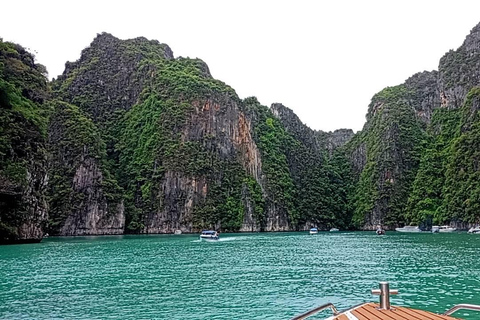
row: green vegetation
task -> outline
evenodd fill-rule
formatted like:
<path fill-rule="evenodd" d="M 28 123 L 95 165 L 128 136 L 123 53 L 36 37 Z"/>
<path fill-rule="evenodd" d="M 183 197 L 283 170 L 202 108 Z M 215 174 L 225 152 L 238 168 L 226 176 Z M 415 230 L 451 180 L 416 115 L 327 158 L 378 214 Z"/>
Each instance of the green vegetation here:
<path fill-rule="evenodd" d="M 405 222 L 405 207 L 416 173 L 421 154 L 424 133 L 413 109 L 408 103 L 409 91 L 402 85 L 387 88 L 374 96 L 370 105 L 368 114 L 369 122 L 365 131 L 361 135 L 361 140 L 357 139 L 356 143 L 365 143 L 367 151 L 366 165 L 359 178 L 355 193 L 355 200 L 354 204 L 355 210 L 353 221 L 358 228 L 364 225 L 381 225 L 394 226 Z"/>
<path fill-rule="evenodd" d="M 34 63 L 34 56 L 29 53 L 22 47 L 13 43 L 3 42 L 0 38 L 0 242 L 7 241 L 12 241 L 29 235 L 22 234 L 19 228 L 22 224 L 27 223 L 32 219 L 32 209 L 27 203 L 38 203 L 37 211 L 46 210 L 44 201 L 43 188 L 41 181 L 45 172 L 45 149 L 46 127 L 50 107 L 44 102 L 48 95 L 48 90 L 44 67 Z"/>
<path fill-rule="evenodd" d="M 204 135 L 195 135 L 190 138 L 185 137 L 185 133 L 195 124 L 189 122 L 195 111 L 194 105 L 215 104 L 217 100 L 231 99 L 237 100 L 233 90 L 221 82 L 213 79 L 205 71 L 205 66 L 201 60 L 181 59 L 175 60 L 163 60 L 149 62 L 157 72 L 157 76 L 143 91 L 139 102 L 124 114 L 119 123 L 119 140 L 116 148 L 119 153 L 117 178 L 126 191 L 127 227 L 130 232 L 142 231 L 145 227 L 145 218 L 147 214 L 168 210 L 179 216 L 187 200 L 181 185 L 168 196 L 163 195 L 160 187 L 167 171 L 183 179 L 206 180 L 207 196 L 194 207 L 192 221 L 184 221 L 193 225 L 195 229 L 210 228 L 220 226 L 225 230 L 239 230 L 243 221 L 244 206 L 242 199 L 243 181 L 248 178 L 236 158 L 226 159 L 220 156 L 211 146 L 216 144 L 214 136 Z"/>
<path fill-rule="evenodd" d="M 432 117 L 432 121 L 427 131 L 428 135 L 426 146 L 423 151 L 418 172 L 408 201 L 407 220 L 414 224 L 419 224 L 424 221 L 432 219 L 434 224 L 443 224 L 448 223 L 450 219 L 442 206 L 443 198 L 443 190 L 445 183 L 445 176 L 448 163 L 450 156 L 452 142 L 458 134 L 460 121 L 460 110 L 436 109 Z"/>
<path fill-rule="evenodd" d="M 295 228 L 301 228 L 306 222 L 325 228 L 335 226 L 345 228 L 350 227 L 351 211 L 348 200 L 353 182 L 349 179 L 350 167 L 343 153 L 337 153 L 330 160 L 326 154 L 326 149 L 318 152 L 310 145 L 306 145 L 302 142 L 305 137 L 294 135 L 286 130 L 283 124 L 264 106 L 260 105 L 255 97 L 244 99 L 246 111 L 254 121 L 254 138 L 260 150 L 262 157 L 262 167 L 266 177 L 266 205 L 275 207 L 279 212 L 285 210 L 290 224 Z"/>
<path fill-rule="evenodd" d="M 445 184 L 443 189 L 444 199 L 442 207 L 443 220 L 457 221 L 471 223 L 476 223 L 480 222 L 480 174 L 479 166 L 480 158 L 480 117 L 479 113 L 480 103 L 480 88 L 474 88 L 469 92 L 464 105 L 461 110 L 462 116 L 460 128 L 457 132 L 457 137 L 453 141 L 451 145 L 449 159 L 445 174 Z"/>
<path fill-rule="evenodd" d="M 141 38 L 123 41 L 105 33 L 97 36 L 78 61 L 66 64 L 66 72 L 48 86 L 45 67 L 35 63 L 33 56 L 20 46 L 0 41 L 0 239 L 19 237 L 19 226 L 33 220 L 31 203 L 37 203 L 40 214 L 49 208 L 48 224 L 42 217 L 39 223 L 51 233 L 57 233 L 70 215 L 87 211 L 91 193 L 108 215 L 125 205 L 126 232 L 138 233 L 159 232 L 182 228 L 194 231 L 209 228 L 238 231 L 248 222 L 252 229 L 302 229 L 311 225 L 321 228 L 371 228 L 379 224 L 390 227 L 406 224 L 480 223 L 480 115 L 480 89 L 473 87 L 476 77 L 470 73 L 478 68 L 478 56 L 462 47 L 443 56 L 438 72 L 418 73 L 399 86 L 385 88 L 371 99 L 364 130 L 355 135 L 346 145 L 335 150 L 331 133 L 315 132 L 307 128 L 282 105 L 273 105 L 272 111 L 253 97 L 241 101 L 233 89 L 212 77 L 206 64 L 199 59 L 175 58 L 167 45 Z M 80 170 L 92 172 L 87 188 L 76 187 L 75 180 Z"/>
<path fill-rule="evenodd" d="M 254 129 L 254 133 L 253 137 L 259 147 L 262 157 L 263 170 L 266 177 L 266 205 L 275 207 L 286 216 L 291 224 L 296 225 L 299 219 L 298 212 L 294 206 L 295 190 L 295 186 L 289 168 L 287 160 L 287 150 L 288 146 L 294 143 L 291 136 L 286 133 L 283 127 L 280 123 L 266 107 L 261 105 L 256 98 L 251 97 L 244 100 L 246 110 L 255 121 L 253 124 Z"/>
<path fill-rule="evenodd" d="M 105 144 L 101 138 L 98 129 L 94 124 L 78 107 L 59 101 L 51 101 L 54 109 L 50 119 L 49 160 L 49 172 L 50 181 L 48 190 L 49 204 L 50 208 L 48 230 L 49 234 L 57 234 L 60 228 L 71 213 L 83 210 L 88 204 L 84 201 L 90 191 L 81 189 L 75 190 L 73 181 L 79 168 L 95 172 L 88 173 L 94 175 L 90 178 L 93 184 L 88 188 L 101 189 L 101 194 L 112 208 L 122 200 L 121 190 L 107 168 Z M 97 169 L 101 173 L 95 173 Z"/>

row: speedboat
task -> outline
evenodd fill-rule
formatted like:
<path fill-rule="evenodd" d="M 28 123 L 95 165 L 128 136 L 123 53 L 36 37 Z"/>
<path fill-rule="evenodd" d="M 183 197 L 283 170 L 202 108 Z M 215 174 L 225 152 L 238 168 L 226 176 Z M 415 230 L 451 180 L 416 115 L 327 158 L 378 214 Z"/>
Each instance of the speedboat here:
<path fill-rule="evenodd" d="M 311 235 L 314 234 L 318 234 L 318 229 L 316 228 L 311 228 L 309 232 Z"/>
<path fill-rule="evenodd" d="M 395 228 L 396 231 L 401 232 L 407 232 L 411 233 L 418 232 L 422 232 L 418 226 L 405 226 L 402 228 Z"/>
<path fill-rule="evenodd" d="M 213 230 L 203 230 L 200 236 L 200 239 L 213 240 L 218 240 L 219 238 L 218 232 Z"/>
<path fill-rule="evenodd" d="M 339 229 L 337 228 L 332 228 L 328 231 L 333 232 L 339 232 Z"/>
<path fill-rule="evenodd" d="M 439 228 L 439 232 L 444 233 L 452 232 L 456 231 L 456 228 L 448 226 L 440 226 Z"/>
<path fill-rule="evenodd" d="M 438 226 L 432 226 L 431 232 L 433 233 L 437 233 L 440 232 L 440 228 L 442 227 Z"/>
<path fill-rule="evenodd" d="M 473 227 L 468 230 L 468 233 L 476 234 L 480 234 L 480 226 L 475 226 L 477 227 Z"/>

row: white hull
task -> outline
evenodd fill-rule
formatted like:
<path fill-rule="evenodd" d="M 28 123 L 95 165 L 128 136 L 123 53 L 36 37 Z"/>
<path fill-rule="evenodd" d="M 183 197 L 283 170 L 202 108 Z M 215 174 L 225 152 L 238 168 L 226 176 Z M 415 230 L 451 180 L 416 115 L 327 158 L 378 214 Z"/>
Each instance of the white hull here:
<path fill-rule="evenodd" d="M 476 234 L 480 234 L 480 227 L 473 227 L 469 229 L 468 232 L 469 233 Z"/>
<path fill-rule="evenodd" d="M 410 233 L 414 233 L 423 232 L 417 227 L 405 227 L 401 228 L 395 228 L 395 230 L 399 232 Z"/>
<path fill-rule="evenodd" d="M 210 230 L 204 230 L 206 231 L 202 231 L 202 233 L 200 235 L 200 239 L 211 240 L 218 240 L 219 238 L 218 232 Z"/>
<path fill-rule="evenodd" d="M 219 239 L 218 238 L 218 236 L 202 236 L 201 234 L 200 239 L 215 240 Z"/>

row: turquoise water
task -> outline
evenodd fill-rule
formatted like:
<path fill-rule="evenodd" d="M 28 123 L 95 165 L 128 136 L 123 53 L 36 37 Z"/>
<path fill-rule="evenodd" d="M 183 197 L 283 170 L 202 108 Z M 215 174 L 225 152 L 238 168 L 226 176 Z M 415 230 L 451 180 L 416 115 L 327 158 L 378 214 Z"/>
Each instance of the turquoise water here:
<path fill-rule="evenodd" d="M 415 307 L 435 312 L 442 312 L 460 302 L 480 304 L 480 236 L 463 233 L 449 234 L 404 234 L 391 232 L 384 236 L 376 236 L 373 232 L 325 233 L 310 235 L 302 233 L 223 234 L 218 242 L 199 241 L 197 235 L 167 235 L 49 238 L 38 244 L 0 246 L 0 319 L 288 319 L 323 303 L 332 302 L 340 309 L 369 301 L 378 301 L 378 297 L 370 295 L 370 290 L 378 287 L 378 281 L 389 281 L 391 288 L 399 289 L 400 295 L 392 297 L 392 304 Z M 468 319 L 480 319 L 480 312 L 457 312 L 456 316 Z M 331 314 L 327 310 L 312 319 L 321 319 Z"/>

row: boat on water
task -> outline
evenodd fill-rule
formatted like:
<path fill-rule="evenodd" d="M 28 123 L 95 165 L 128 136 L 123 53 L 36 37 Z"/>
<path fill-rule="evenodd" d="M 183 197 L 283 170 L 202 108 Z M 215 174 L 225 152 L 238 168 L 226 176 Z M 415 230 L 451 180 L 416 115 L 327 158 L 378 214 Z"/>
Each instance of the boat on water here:
<path fill-rule="evenodd" d="M 339 229 L 337 228 L 332 228 L 328 231 L 333 232 L 339 232 Z"/>
<path fill-rule="evenodd" d="M 174 231 L 175 236 L 176 235 L 178 235 L 182 234 L 182 231 L 178 229 Z"/>
<path fill-rule="evenodd" d="M 471 228 L 468 230 L 468 233 L 476 234 L 480 234 L 480 226 L 476 226 Z"/>
<path fill-rule="evenodd" d="M 336 307 L 331 303 L 327 303 L 304 313 L 293 318 L 290 320 L 303 320 L 321 311 L 329 308 L 334 314 L 324 320 L 377 320 L 381 319 L 412 320 L 424 319 L 433 320 L 449 320 L 460 319 L 449 316 L 459 310 L 469 310 L 480 311 L 480 305 L 464 304 L 458 304 L 448 310 L 441 315 L 423 310 L 390 305 L 390 294 L 398 294 L 398 290 L 389 290 L 389 282 L 380 282 L 380 289 L 372 290 L 372 294 L 380 295 L 380 303 L 364 303 L 353 307 L 343 311 L 338 311 Z"/>
<path fill-rule="evenodd" d="M 314 234 L 318 234 L 318 229 L 316 228 L 311 228 L 309 232 L 311 235 Z"/>
<path fill-rule="evenodd" d="M 447 233 L 456 231 L 457 229 L 453 227 L 447 226 L 440 226 L 439 228 L 439 232 L 442 233 Z"/>
<path fill-rule="evenodd" d="M 434 233 L 439 233 L 440 231 L 440 226 L 432 226 L 431 232 Z"/>
<path fill-rule="evenodd" d="M 401 232 L 411 232 L 409 233 L 418 232 L 422 232 L 422 230 L 417 226 L 405 226 L 401 228 L 395 228 L 396 231 Z"/>
<path fill-rule="evenodd" d="M 385 235 L 385 230 L 381 228 L 377 228 L 376 233 L 378 235 Z"/>
<path fill-rule="evenodd" d="M 219 238 L 218 232 L 213 230 L 203 230 L 200 236 L 200 239 L 213 240 L 218 240 Z"/>

